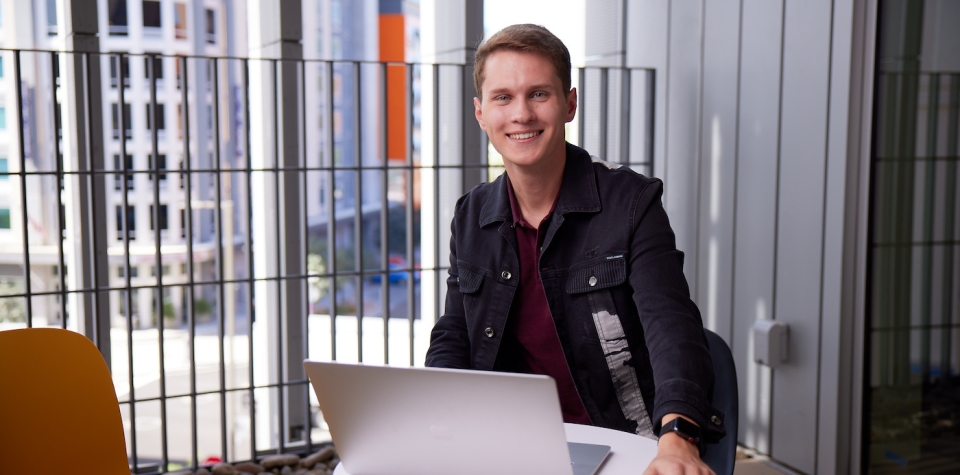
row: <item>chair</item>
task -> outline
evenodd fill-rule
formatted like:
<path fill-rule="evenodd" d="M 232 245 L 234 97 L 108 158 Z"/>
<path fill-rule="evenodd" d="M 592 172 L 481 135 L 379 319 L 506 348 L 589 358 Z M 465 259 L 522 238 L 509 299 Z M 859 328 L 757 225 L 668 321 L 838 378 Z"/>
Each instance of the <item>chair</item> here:
<path fill-rule="evenodd" d="M 718 475 L 733 474 L 736 455 L 738 436 L 738 387 L 735 364 L 729 347 L 721 337 L 712 331 L 705 329 L 707 339 L 715 374 L 715 380 L 712 404 L 726 415 L 724 420 L 727 434 L 717 443 L 705 445 L 702 460 Z"/>
<path fill-rule="evenodd" d="M 124 433 L 118 402 L 110 373 L 101 354 L 93 343 L 82 335 L 71 331 L 49 328 L 30 328 L 0 331 L 0 474 L 29 473 L 84 473 L 110 475 L 117 474 L 130 475 Z"/>

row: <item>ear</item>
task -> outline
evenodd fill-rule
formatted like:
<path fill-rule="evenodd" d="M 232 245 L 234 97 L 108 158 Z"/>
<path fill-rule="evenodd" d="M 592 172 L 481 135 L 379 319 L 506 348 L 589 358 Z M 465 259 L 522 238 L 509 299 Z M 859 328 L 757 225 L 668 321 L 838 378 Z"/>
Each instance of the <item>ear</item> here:
<path fill-rule="evenodd" d="M 566 118 L 566 122 L 571 122 L 575 117 L 577 106 L 578 101 L 577 92 L 576 88 L 572 88 L 568 94 L 566 100 L 567 109 Z"/>
<path fill-rule="evenodd" d="M 482 115 L 481 101 L 478 97 L 474 97 L 473 101 L 475 108 L 475 116 L 481 129 L 486 131 L 485 124 L 483 120 Z"/>

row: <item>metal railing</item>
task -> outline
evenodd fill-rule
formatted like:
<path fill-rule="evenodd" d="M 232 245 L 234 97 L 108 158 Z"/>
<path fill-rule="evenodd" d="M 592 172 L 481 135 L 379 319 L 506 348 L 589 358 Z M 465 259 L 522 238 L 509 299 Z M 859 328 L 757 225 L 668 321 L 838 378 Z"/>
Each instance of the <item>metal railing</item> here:
<path fill-rule="evenodd" d="M 473 95 L 440 79 L 445 74 L 466 75 L 462 65 L 262 59 L 3 50 L 15 78 L 0 79 L 0 95 L 12 120 L 0 123 L 0 151 L 17 151 L 16 161 L 0 157 L 0 329 L 54 325 L 85 333 L 97 343 L 111 367 L 125 425 L 130 463 L 135 473 L 159 473 L 216 459 L 249 460 L 270 452 L 306 451 L 328 438 L 299 363 L 302 358 L 421 365 L 431 326 L 442 308 L 446 249 L 443 233 L 455 198 L 469 187 L 464 171 L 473 167 L 491 177 L 501 169 L 494 152 L 480 165 L 440 156 L 447 108 Z M 650 175 L 653 170 L 653 70 L 586 68 L 576 73 L 582 106 L 575 136 L 595 154 Z M 85 85 L 74 99 L 90 106 L 83 115 L 70 116 L 70 85 L 59 74 L 71 60 L 80 60 Z M 295 110 L 282 104 L 288 93 L 296 98 Z M 293 130 L 298 138 L 292 146 L 281 134 Z M 290 202 L 299 219 L 286 219 Z"/>

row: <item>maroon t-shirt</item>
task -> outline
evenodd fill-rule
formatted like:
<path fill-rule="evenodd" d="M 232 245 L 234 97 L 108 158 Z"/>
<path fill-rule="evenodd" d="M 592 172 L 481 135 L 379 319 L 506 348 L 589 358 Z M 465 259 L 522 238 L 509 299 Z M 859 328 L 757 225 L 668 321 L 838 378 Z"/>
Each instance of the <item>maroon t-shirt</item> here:
<path fill-rule="evenodd" d="M 549 375 L 556 381 L 564 421 L 569 423 L 590 424 L 590 420 L 574 384 L 548 304 L 539 273 L 539 252 L 553 209 L 536 229 L 524 220 L 508 177 L 507 186 L 518 244 L 520 271 L 520 280 L 517 295 L 509 315 L 505 338 L 513 338 L 517 343 L 522 361 L 518 362 L 521 370 L 529 373 Z"/>

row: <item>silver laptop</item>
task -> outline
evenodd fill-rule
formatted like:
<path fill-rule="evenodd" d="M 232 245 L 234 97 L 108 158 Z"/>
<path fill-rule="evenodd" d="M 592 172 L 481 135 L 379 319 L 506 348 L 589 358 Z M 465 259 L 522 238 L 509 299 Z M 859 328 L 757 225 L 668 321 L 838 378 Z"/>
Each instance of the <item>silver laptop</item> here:
<path fill-rule="evenodd" d="M 555 382 L 547 376 L 446 369 L 397 367 L 318 362 L 306 360 L 304 367 L 317 395 L 320 407 L 344 467 L 350 475 L 473 475 L 508 474 L 593 475 L 608 455 L 610 446 L 567 443 Z"/>

